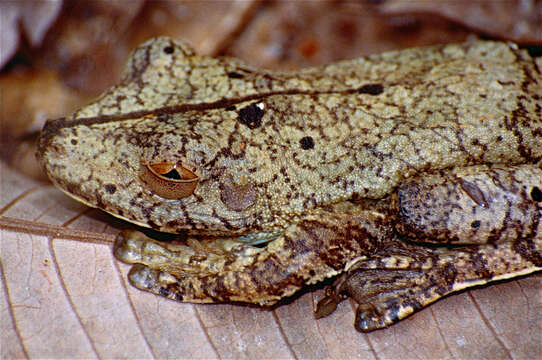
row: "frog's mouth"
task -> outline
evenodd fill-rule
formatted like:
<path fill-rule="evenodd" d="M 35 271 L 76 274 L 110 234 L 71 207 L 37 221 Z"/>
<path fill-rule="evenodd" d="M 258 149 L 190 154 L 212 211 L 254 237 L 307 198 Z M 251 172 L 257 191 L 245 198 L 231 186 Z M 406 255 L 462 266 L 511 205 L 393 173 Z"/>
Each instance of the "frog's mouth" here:
<path fill-rule="evenodd" d="M 62 191 L 62 192 L 71 198 L 89 207 L 93 208 L 97 208 L 104 211 L 113 216 L 127 222 L 134 224 L 138 226 L 148 228 L 152 228 L 149 224 L 126 217 L 114 212 L 99 208 L 99 207 L 83 198 L 71 193 L 63 188 L 59 186 L 56 187 Z"/>

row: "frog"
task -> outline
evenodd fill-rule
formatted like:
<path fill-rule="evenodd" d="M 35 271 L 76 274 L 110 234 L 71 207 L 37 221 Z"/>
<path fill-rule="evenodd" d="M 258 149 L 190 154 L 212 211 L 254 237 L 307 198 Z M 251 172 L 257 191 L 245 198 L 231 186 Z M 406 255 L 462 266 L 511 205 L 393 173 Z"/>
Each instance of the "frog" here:
<path fill-rule="evenodd" d="M 121 81 L 88 105 L 65 118 L 48 121 L 40 135 L 37 158 L 54 185 L 74 199 L 136 225 L 179 236 L 175 241 L 163 241 L 137 230 L 122 230 L 114 244 L 114 256 L 132 266 L 127 277 L 133 286 L 177 301 L 196 303 L 244 303 L 273 307 L 307 286 L 328 281 L 324 296 L 313 311 L 317 318 L 331 314 L 342 300 L 350 297 L 357 303 L 354 326 L 362 332 L 385 328 L 445 296 L 473 286 L 533 273 L 542 270 L 542 62 L 511 43 L 481 40 L 400 50 L 289 72 L 256 69 L 235 58 L 199 55 L 187 43 L 160 36 L 139 46 L 130 57 Z"/>

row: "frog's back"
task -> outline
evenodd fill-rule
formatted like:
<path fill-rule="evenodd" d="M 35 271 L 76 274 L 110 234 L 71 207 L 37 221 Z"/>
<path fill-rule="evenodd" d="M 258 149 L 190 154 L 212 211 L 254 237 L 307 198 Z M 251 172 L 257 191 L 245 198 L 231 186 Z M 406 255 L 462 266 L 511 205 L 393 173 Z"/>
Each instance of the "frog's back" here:
<path fill-rule="evenodd" d="M 460 166 L 496 163 L 512 164 L 533 163 L 542 159 L 541 97 L 542 85 L 540 66 L 526 52 L 504 43 L 482 41 L 392 52 L 289 73 L 253 70 L 236 60 L 203 57 L 170 39 L 159 38 L 142 45 L 131 59 L 123 81 L 93 103 L 77 112 L 70 118 L 47 123 L 40 139 L 40 161 L 54 182 L 77 199 L 134 222 L 167 231 L 178 231 L 187 228 L 211 232 L 247 232 L 247 228 L 273 226 L 280 219 L 303 214 L 318 207 L 358 197 L 381 198 L 391 193 L 405 178 L 417 173 Z M 159 196 L 140 179 L 141 165 L 167 161 L 188 166 L 199 179 L 192 195 L 172 201 Z"/>
<path fill-rule="evenodd" d="M 389 54 L 377 57 L 389 61 L 379 65 L 374 63 L 375 77 L 353 85 L 354 90 L 320 94 L 267 97 L 263 101 L 265 108 L 273 110 L 261 124 L 268 127 L 250 139 L 268 151 L 274 162 L 281 165 L 272 168 L 279 178 L 276 184 L 271 184 L 271 191 L 279 202 L 281 198 L 299 211 L 314 204 L 334 202 L 353 197 L 379 198 L 390 193 L 404 178 L 419 172 L 478 164 L 511 164 L 534 163 L 542 159 L 542 77 L 539 66 L 527 53 L 507 44 L 490 42 L 477 42 L 472 45 L 450 45 L 442 47 L 437 53 L 412 51 L 401 53 L 401 59 L 393 59 Z M 350 75 L 344 77 L 346 82 L 354 83 L 359 78 L 357 72 L 369 61 L 365 59 L 350 69 Z M 329 66 L 326 71 L 336 76 L 347 71 L 350 61 Z M 394 60 L 402 64 L 403 77 L 392 71 Z M 412 58 L 412 68 L 406 66 L 404 57 Z"/>

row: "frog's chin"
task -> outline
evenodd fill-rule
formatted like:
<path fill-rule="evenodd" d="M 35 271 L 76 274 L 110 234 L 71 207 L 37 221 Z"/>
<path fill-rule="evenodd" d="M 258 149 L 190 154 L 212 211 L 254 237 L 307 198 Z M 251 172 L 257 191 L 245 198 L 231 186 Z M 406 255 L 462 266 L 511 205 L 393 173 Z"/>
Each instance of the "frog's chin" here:
<path fill-rule="evenodd" d="M 101 209 L 102 210 L 115 217 L 141 227 L 149 228 L 151 227 L 147 224 L 142 222 L 135 221 L 132 219 L 127 218 L 117 214 Z M 83 198 L 77 196 L 61 188 L 60 189 L 61 191 L 73 199 L 81 203 L 92 208 L 97 208 L 96 206 L 90 203 Z"/>

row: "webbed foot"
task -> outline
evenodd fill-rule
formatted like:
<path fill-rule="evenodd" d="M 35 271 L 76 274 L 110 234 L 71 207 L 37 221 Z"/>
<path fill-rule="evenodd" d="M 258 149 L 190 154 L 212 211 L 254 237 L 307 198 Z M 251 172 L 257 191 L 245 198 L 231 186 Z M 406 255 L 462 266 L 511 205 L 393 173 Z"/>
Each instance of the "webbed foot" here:
<path fill-rule="evenodd" d="M 397 242 L 397 248 L 387 249 L 387 254 L 378 255 L 369 259 L 362 259 L 352 265 L 326 292 L 326 296 L 318 303 L 316 314 L 322 313 L 326 316 L 344 297 L 350 297 L 358 303 L 354 325 L 358 331 L 365 332 L 371 331 L 389 326 L 443 297 L 466 288 L 530 273 L 542 269 L 542 236 L 534 241 L 509 243 L 460 248 L 437 248 Z"/>
<path fill-rule="evenodd" d="M 306 284 L 312 284 L 341 273 L 347 263 L 365 253 L 372 253 L 388 234 L 389 225 L 383 225 L 383 219 L 373 211 L 365 213 L 353 204 L 341 206 L 341 212 L 334 209 L 319 210 L 299 222 L 288 227 L 285 232 L 264 247 L 256 247 L 233 239 L 221 238 L 188 238 L 184 244 L 165 243 L 154 240 L 136 231 L 125 231 L 119 235 L 115 244 L 115 256 L 120 260 L 134 265 L 129 274 L 129 281 L 138 288 L 180 301 L 199 303 L 220 302 L 244 302 L 265 305 L 272 305 L 284 297 L 290 296 Z"/>

